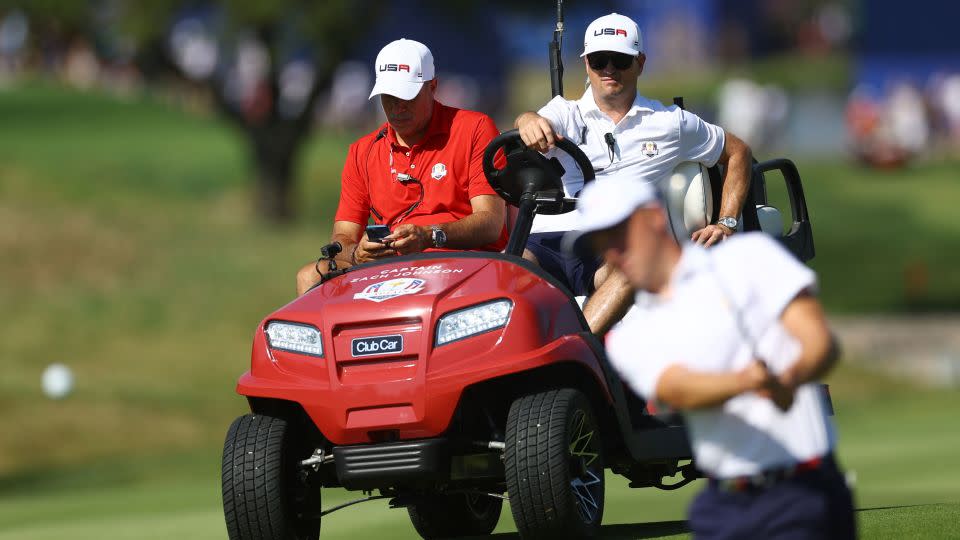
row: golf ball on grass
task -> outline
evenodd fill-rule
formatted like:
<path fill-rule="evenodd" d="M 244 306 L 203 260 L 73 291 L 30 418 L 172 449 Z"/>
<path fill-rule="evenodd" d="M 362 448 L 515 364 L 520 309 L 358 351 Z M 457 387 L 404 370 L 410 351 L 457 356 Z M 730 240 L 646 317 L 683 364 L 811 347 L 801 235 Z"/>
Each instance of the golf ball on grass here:
<path fill-rule="evenodd" d="M 60 399 L 65 397 L 72 391 L 74 380 L 72 372 L 66 365 L 59 363 L 54 363 L 47 366 L 42 375 L 42 388 L 45 395 L 51 399 Z"/>

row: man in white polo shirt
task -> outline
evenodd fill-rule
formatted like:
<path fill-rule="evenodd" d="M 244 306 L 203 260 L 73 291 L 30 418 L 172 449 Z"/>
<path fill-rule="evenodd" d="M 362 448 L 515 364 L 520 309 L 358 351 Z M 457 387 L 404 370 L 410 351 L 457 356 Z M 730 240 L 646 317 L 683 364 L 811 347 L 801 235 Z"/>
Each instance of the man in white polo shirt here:
<path fill-rule="evenodd" d="M 759 232 L 742 234 L 709 250 L 692 242 L 681 247 L 673 240 L 664 208 L 651 185 L 639 182 L 605 182 L 587 186 L 577 203 L 582 217 L 580 231 L 569 233 L 564 241 L 567 249 L 588 249 L 622 272 L 638 292 L 637 312 L 608 335 L 606 346 L 610 361 L 633 390 L 646 399 L 666 404 L 680 410 L 686 419 L 696 464 L 711 480 L 689 509 L 689 522 L 695 537 L 715 539 L 846 539 L 855 537 L 852 496 L 833 458 L 836 437 L 823 396 L 815 383 L 836 363 L 837 347 L 815 294 L 816 276 L 771 238 Z"/>
<path fill-rule="evenodd" d="M 596 182 L 604 182 L 612 173 L 625 172 L 635 181 L 655 183 L 667 177 L 678 164 L 689 161 L 711 166 L 719 162 L 726 166 L 718 222 L 693 233 L 692 240 L 709 246 L 732 234 L 738 226 L 738 217 L 747 192 L 752 160 L 749 147 L 738 138 L 676 106 L 667 107 L 637 94 L 637 79 L 642 73 L 645 61 L 642 38 L 637 24 L 628 17 L 614 13 L 598 18 L 589 25 L 585 33 L 583 54 L 589 85 L 580 100 L 570 101 L 558 95 L 537 112 L 525 112 L 514 122 L 526 144 L 543 152 L 552 151 L 558 138 L 571 139 L 585 152 L 597 172 Z M 628 309 L 633 295 L 623 277 L 599 268 L 597 260 L 564 257 L 559 247 L 562 232 L 578 229 L 578 217 L 573 212 L 556 216 L 536 216 L 525 256 L 564 282 L 575 295 L 593 294 L 583 309 L 592 330 L 599 335 L 605 333 Z M 567 173 L 564 178 L 566 195 L 574 198 L 583 186 L 582 175 L 572 160 L 560 152 L 558 156 Z"/>

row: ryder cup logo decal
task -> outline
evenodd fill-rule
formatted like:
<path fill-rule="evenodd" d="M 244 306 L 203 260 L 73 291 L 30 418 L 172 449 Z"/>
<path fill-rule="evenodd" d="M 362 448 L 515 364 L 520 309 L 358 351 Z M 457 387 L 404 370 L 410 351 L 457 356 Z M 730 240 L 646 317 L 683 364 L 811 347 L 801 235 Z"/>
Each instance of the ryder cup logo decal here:
<path fill-rule="evenodd" d="M 641 146 L 643 154 L 649 157 L 653 157 L 658 155 L 659 151 L 658 147 L 656 143 L 651 141 L 646 141 L 648 142 L 643 142 Z"/>
<path fill-rule="evenodd" d="M 433 166 L 431 173 L 431 177 L 438 181 L 445 177 L 447 173 L 447 169 L 444 163 L 438 163 Z"/>
<path fill-rule="evenodd" d="M 420 279 L 406 278 L 399 278 L 369 285 L 363 291 L 354 294 L 354 299 L 362 299 L 376 302 L 380 302 L 404 295 L 416 294 L 424 289 L 425 281 Z"/>

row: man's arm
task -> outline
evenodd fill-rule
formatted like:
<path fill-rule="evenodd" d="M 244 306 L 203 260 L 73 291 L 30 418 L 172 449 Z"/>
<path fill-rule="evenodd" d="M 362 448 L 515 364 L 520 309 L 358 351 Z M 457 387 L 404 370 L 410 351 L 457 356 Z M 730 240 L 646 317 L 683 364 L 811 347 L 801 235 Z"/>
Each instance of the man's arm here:
<path fill-rule="evenodd" d="M 749 188 L 752 169 L 752 151 L 746 143 L 731 133 L 724 131 L 724 146 L 718 162 L 726 167 L 723 181 L 719 216 L 726 216 L 735 217 L 740 215 Z M 695 232 L 690 236 L 694 242 L 709 246 L 732 234 L 735 231 L 718 224 L 711 224 Z"/>
<path fill-rule="evenodd" d="M 661 374 L 655 386 L 655 399 L 679 410 L 685 410 L 715 407 L 740 394 L 752 391 L 760 391 L 777 382 L 764 363 L 755 361 L 739 371 L 724 373 L 710 373 L 691 370 L 679 364 L 674 364 L 666 368 Z"/>
<path fill-rule="evenodd" d="M 822 308 L 818 300 L 808 292 L 803 292 L 792 300 L 783 311 L 780 320 L 784 327 L 800 344 L 801 352 L 797 360 L 778 377 L 773 376 L 762 362 L 753 362 L 744 369 L 734 373 L 706 373 L 693 371 L 676 364 L 666 368 L 659 378 L 655 388 L 657 399 L 679 409 L 692 409 L 718 406 L 733 397 L 745 392 L 754 391 L 773 400 L 784 410 L 789 408 L 794 390 L 800 385 L 823 378 L 837 362 L 839 348 L 835 339 L 829 330 Z"/>
<path fill-rule="evenodd" d="M 720 212 L 720 216 L 736 216 L 740 214 L 748 191 L 752 169 L 752 153 L 750 147 L 743 141 L 731 133 L 725 131 L 725 144 L 719 160 L 726 168 L 722 189 Z M 727 230 L 728 233 L 733 231 Z"/>
<path fill-rule="evenodd" d="M 347 221 L 335 221 L 331 238 L 331 242 L 340 242 L 343 250 L 334 258 L 340 268 L 352 266 L 352 256 L 362 231 L 360 224 Z M 328 262 L 324 261 L 313 261 L 305 265 L 297 272 L 296 281 L 297 296 L 302 295 L 321 280 L 321 274 L 329 271 Z"/>
<path fill-rule="evenodd" d="M 361 233 L 359 222 L 367 220 L 369 205 L 365 184 L 358 172 L 357 163 L 358 142 L 350 145 L 341 176 L 340 198 L 334 220 L 331 241 L 340 242 L 342 249 L 335 259 L 339 266 L 345 267 L 350 265 L 355 247 Z M 324 260 L 313 260 L 300 268 L 296 275 L 296 286 L 297 296 L 301 296 L 321 280 L 321 275 L 329 272 L 329 262 Z"/>
<path fill-rule="evenodd" d="M 455 249 L 475 249 L 496 242 L 499 238 L 505 222 L 505 203 L 500 197 L 492 195 L 478 195 L 470 199 L 472 210 L 471 214 L 456 221 L 437 225 L 447 235 L 447 242 L 444 247 Z M 406 224 L 397 227 L 385 240 L 389 243 L 390 248 L 401 254 L 415 253 L 433 247 L 431 227 Z"/>
<path fill-rule="evenodd" d="M 340 242 L 343 250 L 334 258 L 341 267 L 347 267 L 353 265 L 352 259 L 357 245 L 363 234 L 363 229 L 360 224 L 348 221 L 335 221 L 333 225 L 333 231 L 331 235 L 331 242 Z"/>
<path fill-rule="evenodd" d="M 339 268 L 344 268 L 381 258 L 395 255 L 395 251 L 381 243 L 371 242 L 367 239 L 362 225 L 351 221 L 338 220 L 334 222 L 330 242 L 340 242 L 343 250 L 334 258 Z M 299 297 L 321 280 L 320 272 L 325 273 L 329 270 L 327 260 L 311 262 L 303 266 L 297 273 L 297 294 Z"/>
<path fill-rule="evenodd" d="M 804 292 L 792 300 L 784 310 L 781 316 L 781 321 L 784 327 L 801 345 L 800 357 L 780 375 L 780 381 L 789 388 L 795 388 L 803 384 L 820 379 L 833 368 L 839 356 L 839 343 L 830 331 L 820 303 L 814 295 Z"/>

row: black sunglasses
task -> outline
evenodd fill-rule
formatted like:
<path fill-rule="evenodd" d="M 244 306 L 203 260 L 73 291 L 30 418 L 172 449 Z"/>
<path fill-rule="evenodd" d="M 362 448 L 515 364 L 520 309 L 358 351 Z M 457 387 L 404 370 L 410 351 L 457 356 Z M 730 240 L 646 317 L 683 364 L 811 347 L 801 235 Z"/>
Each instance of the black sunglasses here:
<path fill-rule="evenodd" d="M 629 68 L 632 64 L 634 57 L 628 54 L 609 52 L 596 52 L 587 55 L 588 64 L 590 68 L 596 71 L 604 69 L 607 65 L 611 60 L 614 68 L 618 70 L 624 70 Z"/>

